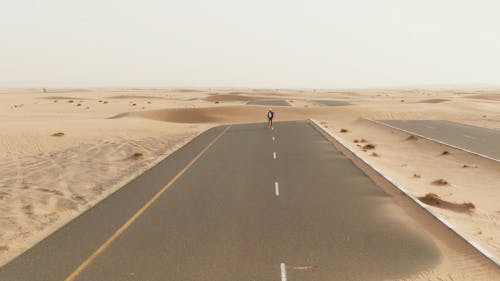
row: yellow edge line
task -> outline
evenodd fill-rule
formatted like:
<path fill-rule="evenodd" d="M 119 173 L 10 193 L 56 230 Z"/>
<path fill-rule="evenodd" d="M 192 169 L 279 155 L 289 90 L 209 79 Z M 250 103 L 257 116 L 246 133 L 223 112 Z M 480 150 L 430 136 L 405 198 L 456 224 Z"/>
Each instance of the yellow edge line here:
<path fill-rule="evenodd" d="M 231 127 L 228 126 L 210 143 L 186 166 L 166 185 L 157 193 L 123 225 L 111 236 L 96 250 L 71 273 L 64 281 L 72 281 L 96 259 L 104 250 L 110 246 L 112 242 L 118 238 L 128 227 L 144 213 L 147 208 L 151 205 L 170 187 L 198 160 L 199 160 L 214 143 Z"/>

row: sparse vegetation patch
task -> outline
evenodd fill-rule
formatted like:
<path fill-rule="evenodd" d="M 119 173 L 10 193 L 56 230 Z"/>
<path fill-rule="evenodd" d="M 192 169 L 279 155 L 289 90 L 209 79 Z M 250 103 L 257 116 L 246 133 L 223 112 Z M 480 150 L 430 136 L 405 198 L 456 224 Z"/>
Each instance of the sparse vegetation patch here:
<path fill-rule="evenodd" d="M 363 150 L 364 149 L 366 150 L 375 149 L 375 145 L 373 144 L 367 144 L 363 146 Z"/>
<path fill-rule="evenodd" d="M 410 135 L 410 136 L 405 139 L 407 140 L 418 140 L 418 137 L 415 135 Z"/>
<path fill-rule="evenodd" d="M 424 196 L 418 197 L 419 200 L 424 203 L 428 205 L 437 207 L 463 213 L 466 212 L 471 212 L 475 209 L 475 205 L 471 202 L 457 203 L 450 202 L 442 199 L 436 194 L 432 193 L 428 193 Z"/>
<path fill-rule="evenodd" d="M 449 182 L 443 179 L 437 179 L 433 181 L 432 184 L 441 186 L 448 185 L 449 185 Z"/>

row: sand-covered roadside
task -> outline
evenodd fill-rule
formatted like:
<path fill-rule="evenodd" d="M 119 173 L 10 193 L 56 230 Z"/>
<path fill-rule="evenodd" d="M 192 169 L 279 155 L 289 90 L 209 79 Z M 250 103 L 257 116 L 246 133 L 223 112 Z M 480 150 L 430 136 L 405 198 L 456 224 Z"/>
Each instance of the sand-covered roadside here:
<path fill-rule="evenodd" d="M 383 174 L 391 178 L 434 211 L 442 216 L 470 239 L 476 242 L 498 258 L 500 257 L 500 202 L 498 201 L 500 189 L 500 163 L 457 149 L 428 140 L 363 119 L 359 119 L 352 122 L 340 122 L 330 119 L 324 119 L 322 124 L 352 150 L 360 152 L 364 159 L 374 166 L 381 170 Z"/>
<path fill-rule="evenodd" d="M 446 157 L 440 157 L 441 146 L 420 140 L 406 141 L 404 137 L 360 121 L 360 117 L 383 119 L 443 119 L 496 129 L 500 129 L 500 109 L 499 92 L 490 91 L 400 90 L 355 90 L 333 91 L 253 89 L 49 89 L 45 93 L 40 89 L 0 90 L 0 196 L 2 212 L 0 219 L 0 265 L 94 204 L 207 128 L 219 124 L 238 122 L 263 122 L 267 106 L 245 106 L 246 101 L 266 99 L 283 99 L 291 102 L 292 107 L 274 107 L 277 121 L 315 118 L 321 121 L 336 134 L 352 143 L 354 149 L 358 149 L 353 139 L 365 139 L 375 144 L 378 157 L 371 155 L 373 151 L 368 152 L 365 157 L 418 195 L 432 191 L 444 199 L 456 202 L 473 202 L 476 208 L 472 213 L 457 212 L 438 208 L 451 221 L 471 231 L 480 243 L 486 243 L 498 255 L 499 235 L 497 223 L 500 216 L 500 207 L 492 199 L 499 198 L 500 190 L 495 184 L 500 176 L 499 167 L 455 150 Z M 466 270 L 461 271 L 448 262 L 434 272 L 419 277 L 422 281 L 437 276 L 454 280 L 467 280 Z M 353 105 L 334 107 L 320 106 L 316 100 L 336 100 L 348 102 Z M 428 183 L 435 178 L 446 178 L 451 184 L 447 186 L 436 186 Z M 478 265 L 470 261 L 457 259 L 456 264 L 477 269 Z M 337 133 L 340 128 L 349 129 L 348 133 Z M 460 168 L 467 163 L 471 168 Z"/>
<path fill-rule="evenodd" d="M 113 91 L 105 101 L 101 101 L 98 92 L 73 91 L 62 93 L 39 94 L 29 90 L 17 91 L 1 91 L 0 98 L 0 264 L 3 264 L 107 196 L 209 127 L 205 124 L 178 124 L 137 118 L 107 119 L 118 113 L 132 109 L 139 103 L 152 106 L 157 100 L 150 97 L 139 99 L 123 97 L 113 98 L 118 95 Z M 164 102 L 163 107 L 176 106 L 175 102 Z"/>

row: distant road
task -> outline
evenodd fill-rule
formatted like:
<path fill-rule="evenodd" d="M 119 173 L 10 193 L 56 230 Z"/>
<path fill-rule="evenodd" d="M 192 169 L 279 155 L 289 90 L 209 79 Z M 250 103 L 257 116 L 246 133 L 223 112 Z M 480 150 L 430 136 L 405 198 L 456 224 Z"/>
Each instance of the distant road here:
<path fill-rule="evenodd" d="M 333 100 L 314 100 L 312 101 L 320 105 L 325 106 L 342 106 L 351 105 L 351 103 L 345 101 Z"/>
<path fill-rule="evenodd" d="M 455 146 L 499 160 L 500 160 L 500 131 L 468 125 L 442 120 L 377 120 L 380 122 L 402 129 Z"/>
<path fill-rule="evenodd" d="M 278 106 L 291 106 L 291 105 L 288 101 L 284 100 L 259 100 L 255 101 L 251 101 L 246 104 L 253 105 L 261 105 Z"/>
<path fill-rule="evenodd" d="M 433 268 L 441 261 L 440 253 L 426 231 L 416 227 L 417 223 L 347 158 L 306 122 L 282 122 L 271 131 L 264 123 L 217 127 L 206 132 L 35 246 L 10 263 L 0 269 L 0 280 L 21 281 L 67 280 L 133 280 L 220 281 L 307 280 L 314 281 L 349 280 L 380 280 L 405 278 Z"/>

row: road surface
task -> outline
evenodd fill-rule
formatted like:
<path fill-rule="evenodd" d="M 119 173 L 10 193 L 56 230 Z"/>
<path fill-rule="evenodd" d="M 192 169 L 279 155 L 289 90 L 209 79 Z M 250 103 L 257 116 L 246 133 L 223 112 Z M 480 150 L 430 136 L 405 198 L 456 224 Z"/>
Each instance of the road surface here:
<path fill-rule="evenodd" d="M 260 105 L 277 106 L 291 106 L 291 105 L 288 101 L 284 100 L 259 100 L 255 101 L 251 101 L 246 104 L 251 105 Z"/>
<path fill-rule="evenodd" d="M 331 100 L 314 100 L 312 101 L 320 105 L 325 106 L 342 106 L 351 105 L 351 103 L 345 101 Z"/>
<path fill-rule="evenodd" d="M 377 120 L 380 122 L 405 130 L 445 143 L 487 156 L 500 161 L 500 131 L 463 124 L 442 120 Z"/>
<path fill-rule="evenodd" d="M 276 124 L 274 130 L 267 128 L 267 124 L 248 124 L 213 128 L 200 136 L 23 254 L 0 269 L 0 280 L 18 281 L 37 280 L 179 280 L 213 281 L 296 280 L 320 281 L 341 280 L 380 280 L 402 278 L 431 268 L 440 262 L 440 253 L 428 235 L 360 170 L 306 122 L 282 122 Z"/>

